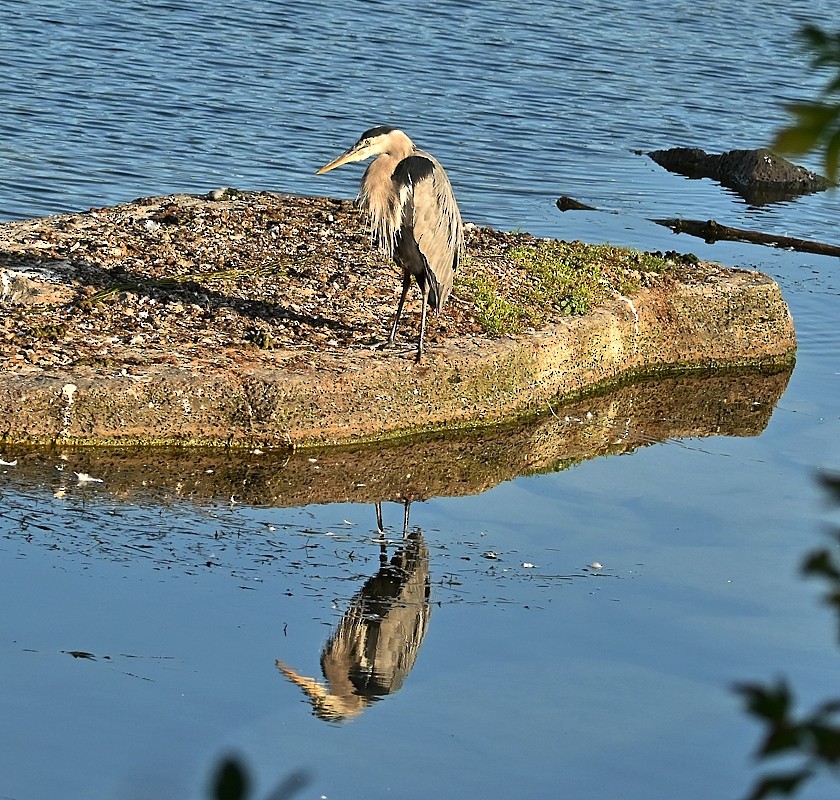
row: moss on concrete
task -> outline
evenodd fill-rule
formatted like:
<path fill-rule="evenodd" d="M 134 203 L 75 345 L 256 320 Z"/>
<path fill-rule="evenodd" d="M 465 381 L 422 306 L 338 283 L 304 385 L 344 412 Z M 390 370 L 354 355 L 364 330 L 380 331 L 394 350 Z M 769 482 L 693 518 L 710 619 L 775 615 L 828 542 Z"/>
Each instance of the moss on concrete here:
<path fill-rule="evenodd" d="M 588 314 L 597 306 L 616 296 L 634 297 L 641 289 L 683 268 L 698 264 L 698 259 L 690 254 L 647 252 L 605 244 L 599 245 L 551 240 L 541 240 L 522 234 L 516 234 L 519 240 L 501 253 L 467 259 L 456 281 L 456 292 L 474 304 L 474 315 L 485 331 L 495 335 L 517 335 L 529 328 L 542 328 L 553 318 Z"/>

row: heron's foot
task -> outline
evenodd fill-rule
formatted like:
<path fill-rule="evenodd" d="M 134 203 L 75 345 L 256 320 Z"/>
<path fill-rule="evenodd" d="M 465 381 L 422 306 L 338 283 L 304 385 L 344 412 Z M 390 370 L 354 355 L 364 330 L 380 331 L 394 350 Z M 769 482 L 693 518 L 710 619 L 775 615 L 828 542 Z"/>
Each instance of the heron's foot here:
<path fill-rule="evenodd" d="M 405 343 L 398 342 L 396 336 L 389 336 L 387 340 L 378 345 L 379 349 L 393 348 L 394 347 L 398 348 L 401 353 L 407 354 L 413 352 L 417 352 L 416 348 Z M 418 355 L 418 361 L 419 359 L 419 353 Z"/>
<path fill-rule="evenodd" d="M 381 340 L 372 345 L 373 349 L 378 349 L 383 350 L 390 347 L 394 346 L 395 342 L 394 338 L 388 336 L 388 338 Z"/>

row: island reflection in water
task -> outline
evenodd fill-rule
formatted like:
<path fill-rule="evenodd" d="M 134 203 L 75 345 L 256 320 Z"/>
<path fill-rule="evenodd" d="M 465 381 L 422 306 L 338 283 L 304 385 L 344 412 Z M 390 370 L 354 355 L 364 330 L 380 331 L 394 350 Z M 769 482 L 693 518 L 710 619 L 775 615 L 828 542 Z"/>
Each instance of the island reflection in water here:
<path fill-rule="evenodd" d="M 380 568 L 352 598 L 348 608 L 322 650 L 320 662 L 325 683 L 301 675 L 278 659 L 275 664 L 285 677 L 301 688 L 311 703 L 315 715 L 329 722 L 344 722 L 356 717 L 374 702 L 399 690 L 413 667 L 428 626 L 431 610 L 430 601 L 429 552 L 419 527 L 408 533 L 410 501 L 406 499 L 402 541 L 390 561 L 382 521 L 381 503 L 376 504 L 378 527 L 381 535 Z"/>

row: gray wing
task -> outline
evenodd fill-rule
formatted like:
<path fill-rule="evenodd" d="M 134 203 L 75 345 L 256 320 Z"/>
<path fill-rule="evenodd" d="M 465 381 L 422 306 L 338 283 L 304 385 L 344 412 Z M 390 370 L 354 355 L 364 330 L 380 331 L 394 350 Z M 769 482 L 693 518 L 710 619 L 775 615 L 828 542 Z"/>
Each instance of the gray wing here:
<path fill-rule="evenodd" d="M 408 265 L 412 272 L 429 287 L 429 302 L 436 311 L 441 309 L 451 291 L 463 241 L 461 216 L 448 177 L 439 163 L 427 153 L 419 152 L 400 162 L 392 176 L 402 212 L 401 237 L 411 236 L 422 261 L 422 279 L 420 265 Z"/>

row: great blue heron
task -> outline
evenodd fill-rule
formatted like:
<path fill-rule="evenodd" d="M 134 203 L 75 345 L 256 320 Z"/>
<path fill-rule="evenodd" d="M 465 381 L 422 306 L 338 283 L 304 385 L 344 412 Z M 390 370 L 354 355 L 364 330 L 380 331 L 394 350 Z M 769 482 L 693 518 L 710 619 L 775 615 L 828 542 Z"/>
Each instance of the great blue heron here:
<path fill-rule="evenodd" d="M 413 275 L 420 289 L 422 300 L 420 331 L 417 349 L 417 361 L 422 358 L 428 304 L 439 313 L 451 291 L 463 243 L 462 221 L 449 179 L 439 162 L 428 153 L 418 149 L 403 131 L 385 126 L 368 129 L 352 147 L 316 172 L 321 174 L 347 163 L 365 160 L 377 156 L 366 169 L 362 178 L 359 195 L 360 208 L 369 216 L 373 236 L 381 250 L 401 268 L 403 275 L 402 291 L 388 341 L 393 346 L 403 307 Z"/>

